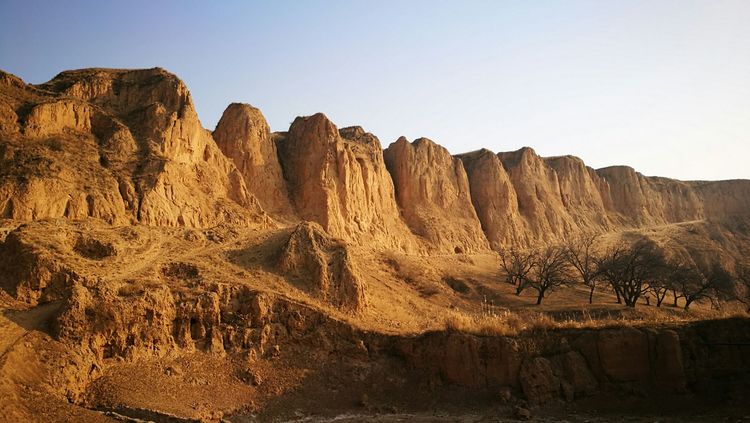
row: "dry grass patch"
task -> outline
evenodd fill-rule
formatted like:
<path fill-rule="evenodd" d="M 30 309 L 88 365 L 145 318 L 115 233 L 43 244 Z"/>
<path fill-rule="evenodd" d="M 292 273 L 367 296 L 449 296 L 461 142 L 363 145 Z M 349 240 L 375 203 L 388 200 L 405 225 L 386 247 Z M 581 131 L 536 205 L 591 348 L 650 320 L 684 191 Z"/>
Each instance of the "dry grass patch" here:
<path fill-rule="evenodd" d="M 725 310 L 707 310 L 699 312 L 686 312 L 681 309 L 673 309 L 648 307 L 637 309 L 615 309 L 607 311 L 582 309 L 563 313 L 542 312 L 531 310 L 512 311 L 504 310 L 491 314 L 474 314 L 453 310 L 446 316 L 444 326 L 446 331 L 460 332 L 486 336 L 513 336 L 529 331 L 543 331 L 561 329 L 598 329 L 610 327 L 675 325 L 702 320 L 720 319 L 740 316 L 747 317 L 745 312 L 733 309 Z"/>

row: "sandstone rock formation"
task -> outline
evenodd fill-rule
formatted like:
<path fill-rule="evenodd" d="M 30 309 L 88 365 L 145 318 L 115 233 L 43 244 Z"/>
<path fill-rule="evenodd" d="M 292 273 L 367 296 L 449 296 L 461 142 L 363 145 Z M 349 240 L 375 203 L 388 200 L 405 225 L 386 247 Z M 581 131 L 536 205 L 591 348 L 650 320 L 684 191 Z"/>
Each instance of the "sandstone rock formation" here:
<path fill-rule="evenodd" d="M 469 184 L 464 167 L 460 159 L 452 157 L 446 149 L 425 138 L 421 138 L 410 143 L 402 136 L 383 152 L 385 163 L 394 181 L 396 197 L 405 220 L 414 233 L 426 239 L 430 245 L 439 251 L 453 253 L 475 252 L 488 249 L 488 245 L 480 223 L 471 201 Z"/>
<path fill-rule="evenodd" d="M 339 308 L 354 312 L 360 311 L 366 306 L 366 291 L 357 267 L 351 259 L 346 246 L 343 242 L 331 239 L 317 223 L 303 222 L 294 229 L 282 250 L 278 262 L 279 269 L 288 274 L 297 281 L 304 290 Z"/>
<path fill-rule="evenodd" d="M 525 228 L 525 224 L 520 215 L 518 201 L 515 189 L 502 163 L 497 155 L 486 149 L 459 155 L 465 167 L 470 185 L 471 200 L 488 241 L 493 249 L 498 249 L 508 245 L 524 245 L 528 243 L 529 237 Z"/>
<path fill-rule="evenodd" d="M 0 96 L 2 124 L 0 208 L 4 217 L 26 220 L 54 217 L 82 218 L 94 216 L 115 224 L 137 222 L 152 225 L 206 227 L 224 221 L 242 222 L 263 221 L 263 213 L 255 198 L 247 191 L 242 176 L 218 148 L 208 132 L 201 127 L 186 86 L 176 77 L 160 68 L 144 70 L 91 69 L 63 72 L 47 83 L 37 86 L 25 85 L 16 78 L 4 76 Z"/>
<path fill-rule="evenodd" d="M 308 117 L 298 117 L 292 124 L 289 131 L 278 142 L 280 159 L 289 187 L 291 198 L 297 212 L 302 219 L 317 222 L 332 236 L 359 243 L 383 248 L 414 249 L 415 243 L 408 229 L 400 217 L 394 195 L 393 183 L 384 165 L 383 155 L 378 138 L 358 127 L 344 128 L 340 130 L 324 115 L 319 113 Z"/>
<path fill-rule="evenodd" d="M 725 221 L 750 214 L 750 181 L 685 182 L 644 176 L 625 166 L 593 170 L 573 156 L 542 158 L 530 148 L 495 154 L 484 149 L 452 158 L 445 149 L 424 138 L 411 144 L 401 139 L 383 153 L 377 138 L 358 127 L 339 129 L 322 114 L 296 119 L 288 132 L 272 134 L 260 111 L 247 105 L 231 104 L 212 134 L 201 127 L 186 86 L 175 76 L 159 68 L 144 70 L 89 69 L 63 72 L 47 83 L 33 86 L 3 71 L 0 76 L 0 215 L 26 221 L 52 217 L 78 219 L 93 217 L 115 224 L 141 223 L 151 225 L 207 227 L 223 222 L 239 224 L 270 224 L 266 211 L 281 222 L 295 222 L 298 218 L 318 222 L 330 235 L 378 249 L 396 249 L 404 251 L 473 252 L 484 249 L 552 242 L 583 232 L 603 232 L 699 220 Z"/>
<path fill-rule="evenodd" d="M 272 139 L 270 129 L 260 110 L 246 104 L 232 103 L 224 112 L 213 133 L 214 138 L 219 147 L 226 156 L 231 159 L 242 175 L 248 189 L 259 201 L 264 210 L 276 217 L 291 217 L 293 213 L 286 184 L 278 158 L 276 146 Z"/>
<path fill-rule="evenodd" d="M 478 298 L 506 299 L 497 284 L 497 261 L 493 254 L 447 257 L 445 253 L 485 253 L 487 248 L 554 243 L 582 232 L 646 231 L 678 253 L 702 262 L 735 263 L 750 252 L 750 181 L 687 182 L 645 176 L 625 166 L 593 170 L 573 156 L 542 158 L 529 148 L 496 154 L 485 149 L 452 157 L 447 150 L 424 138 L 411 143 L 402 138 L 383 151 L 377 138 L 358 127 L 338 128 L 321 114 L 296 119 L 288 132 L 272 134 L 260 111 L 244 104 L 230 104 L 213 133 L 202 128 L 186 86 L 175 76 L 161 69 L 135 70 L 91 69 L 63 72 L 46 84 L 30 85 L 10 74 L 0 73 L 0 420 L 19 421 L 37 416 L 28 404 L 82 404 L 101 411 L 93 397 L 107 396 L 106 379 L 116 369 L 137 369 L 115 383 L 155 372 L 161 377 L 182 374 L 165 360 L 197 358 L 223 363 L 227 385 L 287 401 L 292 390 L 320 389 L 316 382 L 326 381 L 342 394 L 349 388 L 408 395 L 459 394 L 496 399 L 501 389 L 508 404 L 521 395 L 532 405 L 590 395 L 598 391 L 678 393 L 731 380 L 749 369 L 750 325 L 742 319 L 643 327 L 533 331 L 500 337 L 492 326 L 482 327 L 481 336 L 442 329 L 441 312 L 488 310 Z M 232 407 L 188 411 L 209 388 L 197 379 L 173 386 L 197 388 L 190 402 L 175 394 L 184 415 L 140 414 L 133 418 L 219 420 L 225 411 L 255 406 L 247 395 Z M 290 390 L 262 386 L 267 374 L 247 372 L 250 364 L 280 374 Z M 78 406 L 78 415 L 107 416 Z M 364 405 L 379 403 L 357 392 Z M 92 390 L 94 379 L 106 388 Z M 514 306 L 526 299 L 513 296 Z"/>
<path fill-rule="evenodd" d="M 484 150 L 460 155 L 466 168 L 471 188 L 472 201 L 485 233 L 493 248 L 511 245 L 528 245 L 544 242 L 559 242 L 566 237 L 586 232 L 597 233 L 706 219 L 720 221 L 750 215 L 750 206 L 747 195 L 750 191 L 750 181 L 686 182 L 657 177 L 646 177 L 623 165 L 596 170 L 587 167 L 579 158 L 569 156 L 542 158 L 529 148 L 523 148 L 517 151 L 497 153 L 498 161 L 491 152 Z"/>

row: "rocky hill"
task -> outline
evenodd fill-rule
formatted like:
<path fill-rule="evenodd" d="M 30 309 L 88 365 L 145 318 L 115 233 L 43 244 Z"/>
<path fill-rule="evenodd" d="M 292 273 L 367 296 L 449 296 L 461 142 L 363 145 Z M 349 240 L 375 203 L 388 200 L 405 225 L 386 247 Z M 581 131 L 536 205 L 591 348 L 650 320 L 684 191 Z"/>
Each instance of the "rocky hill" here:
<path fill-rule="evenodd" d="M 187 88 L 177 77 L 161 69 L 137 70 L 88 69 L 63 72 L 47 83 L 34 86 L 3 72 L 0 89 L 2 171 L 0 182 L 0 209 L 3 217 L 22 220 L 95 217 L 114 224 L 139 223 L 150 225 L 207 228 L 222 222 L 247 225 L 268 225 L 275 222 L 315 221 L 335 237 L 376 248 L 443 253 L 473 252 L 506 246 L 553 242 L 580 232 L 603 232 L 699 220 L 724 220 L 750 213 L 750 181 L 687 182 L 644 176 L 625 166 L 593 170 L 574 156 L 542 158 L 529 148 L 496 154 L 483 150 L 452 157 L 445 149 L 425 138 L 411 143 L 402 138 L 383 151 L 379 140 L 359 127 L 339 129 L 322 114 L 295 119 L 288 132 L 272 134 L 261 112 L 246 104 L 230 104 L 213 133 L 202 128 Z"/>

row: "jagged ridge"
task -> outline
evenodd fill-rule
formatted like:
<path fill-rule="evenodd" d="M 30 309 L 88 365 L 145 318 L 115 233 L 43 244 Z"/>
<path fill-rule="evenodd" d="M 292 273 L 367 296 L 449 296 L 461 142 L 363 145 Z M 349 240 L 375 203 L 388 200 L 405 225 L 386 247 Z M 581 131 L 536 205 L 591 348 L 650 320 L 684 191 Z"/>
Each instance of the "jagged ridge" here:
<path fill-rule="evenodd" d="M 314 221 L 332 236 L 368 247 L 418 252 L 449 253 L 475 252 L 503 246 L 555 242 L 575 233 L 609 231 L 698 220 L 724 220 L 750 213 L 750 181 L 687 182 L 644 176 L 625 165 L 594 170 L 574 156 L 542 158 L 529 148 L 495 154 L 487 149 L 455 156 L 430 140 L 420 139 L 412 143 L 402 138 L 383 150 L 378 139 L 359 127 L 338 129 L 323 113 L 295 119 L 288 132 L 272 133 L 260 111 L 246 104 L 230 104 L 212 134 L 201 127 L 188 89 L 176 76 L 158 68 L 143 70 L 88 69 L 62 72 L 46 84 L 30 85 L 7 73 L 0 74 L 0 161 L 0 212 L 3 217 L 24 220 L 96 217 L 113 224 L 136 223 L 165 226 L 210 227 L 225 221 L 234 224 L 270 224 L 269 216 L 280 222 Z"/>

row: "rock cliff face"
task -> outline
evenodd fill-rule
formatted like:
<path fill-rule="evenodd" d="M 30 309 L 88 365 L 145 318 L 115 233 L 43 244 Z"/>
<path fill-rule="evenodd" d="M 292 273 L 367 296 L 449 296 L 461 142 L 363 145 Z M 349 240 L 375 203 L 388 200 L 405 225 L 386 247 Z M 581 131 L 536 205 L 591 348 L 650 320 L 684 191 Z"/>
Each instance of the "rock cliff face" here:
<path fill-rule="evenodd" d="M 500 153 L 499 156 L 506 170 L 515 189 L 519 212 L 524 220 L 531 239 L 550 240 L 557 234 L 567 233 L 573 231 L 573 223 L 570 217 L 564 210 L 558 177 L 557 173 L 551 168 L 530 148 L 524 148 L 515 152 Z"/>
<path fill-rule="evenodd" d="M 258 199 L 264 210 L 276 217 L 289 218 L 293 213 L 286 184 L 278 158 L 276 146 L 272 139 L 269 126 L 260 110 L 249 105 L 233 103 L 226 109 L 215 130 L 213 136 L 222 152 L 231 159 L 242 175 L 249 191 Z"/>
<path fill-rule="evenodd" d="M 730 218 L 738 216 L 748 216 L 750 213 L 750 181 L 746 180 L 728 180 L 724 181 L 698 182 L 691 183 L 691 187 L 702 201 L 703 210 L 706 216 L 721 218 Z"/>
<path fill-rule="evenodd" d="M 421 138 L 411 143 L 402 137 L 384 151 L 385 163 L 394 181 L 396 197 L 404 219 L 414 233 L 424 238 L 438 250 L 451 253 L 474 252 L 488 249 L 488 245 L 479 220 L 471 202 L 469 183 L 464 167 L 460 159 L 452 157 L 446 149 L 425 138 Z"/>
<path fill-rule="evenodd" d="M 486 149 L 464 154 L 459 156 L 463 162 L 470 184 L 471 200 L 482 226 L 484 232 L 492 248 L 496 249 L 506 245 L 517 245 L 527 243 L 529 238 L 525 229 L 525 224 L 521 217 L 515 189 L 505 168 L 497 155 Z"/>
<path fill-rule="evenodd" d="M 298 117 L 292 124 L 289 131 L 278 142 L 280 159 L 289 187 L 291 198 L 297 212 L 302 219 L 317 222 L 332 236 L 355 242 L 388 248 L 415 249 L 415 241 L 401 218 L 395 201 L 393 183 L 386 169 L 380 144 L 377 138 L 358 127 L 344 128 L 340 130 L 322 113 L 307 117 Z"/>
<path fill-rule="evenodd" d="M 500 387 L 518 388 L 531 405 L 540 405 L 557 400 L 569 401 L 590 395 L 601 389 L 636 388 L 640 391 L 662 394 L 685 393 L 689 387 L 711 386 L 712 380 L 744 374 L 750 369 L 750 364 L 743 353 L 750 335 L 750 326 L 745 318 L 719 321 L 707 321 L 676 328 L 649 329 L 621 328 L 558 332 L 545 335 L 537 334 L 527 343 L 504 337 L 479 337 L 458 333 L 432 333 L 413 339 L 400 341 L 395 348 L 399 354 L 428 380 L 438 380 L 471 388 L 496 392 Z"/>
<path fill-rule="evenodd" d="M 602 190 L 601 194 L 609 206 L 608 211 L 615 214 L 619 220 L 628 224 L 638 226 L 643 225 L 671 223 L 705 218 L 702 200 L 693 188 L 693 184 L 664 178 L 648 178 L 636 172 L 631 168 L 623 166 L 617 166 L 598 170 L 597 175 L 601 178 L 600 185 Z"/>
<path fill-rule="evenodd" d="M 153 225 L 204 227 L 226 220 L 240 223 L 263 219 L 263 213 L 255 198 L 247 191 L 242 176 L 218 148 L 208 132 L 201 127 L 186 86 L 175 76 L 159 68 L 144 70 L 91 69 L 63 72 L 46 84 L 32 87 L 6 75 L 1 86 L 2 144 L 0 148 L 3 173 L 0 182 L 0 209 L 4 217 L 27 220 L 49 217 L 97 217 L 116 224 L 135 222 Z"/>
<path fill-rule="evenodd" d="M 296 118 L 288 132 L 272 134 L 261 112 L 246 104 L 230 104 L 213 134 L 201 127 L 188 90 L 177 77 L 159 68 L 144 70 L 91 69 L 63 72 L 47 83 L 33 86 L 10 74 L 0 72 L 0 216 L 26 221 L 58 217 L 77 219 L 95 217 L 113 224 L 138 223 L 163 226 L 209 227 L 224 222 L 243 225 L 270 224 L 269 216 L 287 225 L 301 220 L 315 221 L 331 236 L 377 249 L 440 253 L 475 252 L 491 248 L 554 242 L 578 233 L 620 230 L 699 220 L 723 221 L 750 214 L 750 181 L 687 182 L 644 176 L 629 167 L 620 166 L 594 170 L 574 156 L 542 158 L 529 148 L 495 154 L 486 149 L 453 157 L 444 148 L 424 138 L 411 143 L 402 138 L 383 151 L 377 138 L 358 127 L 339 129 L 322 114 Z"/>
<path fill-rule="evenodd" d="M 683 182 L 666 178 L 644 176 L 625 166 L 612 167 L 596 170 L 588 167 L 578 158 L 570 156 L 542 158 L 528 147 L 517 151 L 494 154 L 486 150 L 460 155 L 466 168 L 471 188 L 471 197 L 485 233 L 493 248 L 511 245 L 530 245 L 542 242 L 558 242 L 567 236 L 587 232 L 601 232 L 637 228 L 706 219 L 723 221 L 738 216 L 747 216 L 750 212 L 748 201 L 750 181 Z"/>

